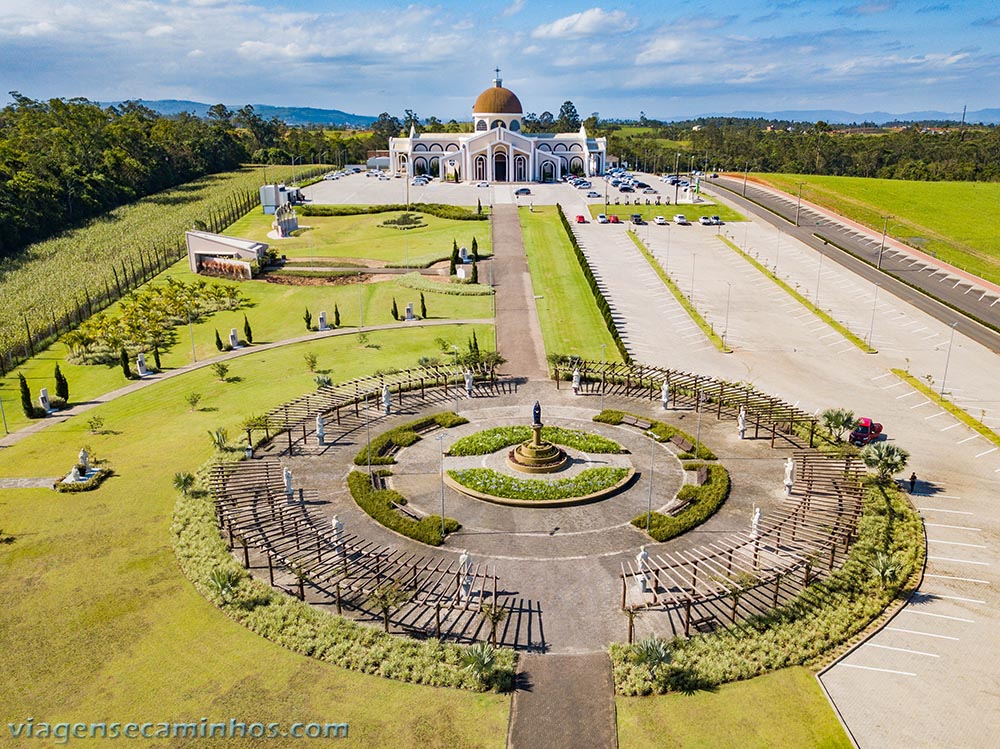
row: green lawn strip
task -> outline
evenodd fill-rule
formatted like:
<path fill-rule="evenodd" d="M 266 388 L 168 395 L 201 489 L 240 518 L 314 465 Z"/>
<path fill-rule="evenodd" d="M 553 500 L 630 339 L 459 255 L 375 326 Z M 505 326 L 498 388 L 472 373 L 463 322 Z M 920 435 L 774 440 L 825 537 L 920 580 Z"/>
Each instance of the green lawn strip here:
<path fill-rule="evenodd" d="M 615 425 L 621 424 L 624 416 L 629 416 L 644 421 L 648 421 L 651 425 L 647 432 L 652 435 L 660 442 L 667 442 L 676 436 L 684 440 L 694 446 L 697 441 L 695 437 L 672 425 L 637 414 L 610 409 L 606 409 L 593 417 L 594 421 Z M 718 459 L 715 454 L 703 443 L 699 443 L 696 456 L 693 452 L 681 452 L 678 457 L 682 460 L 696 459 L 709 461 Z"/>
<path fill-rule="evenodd" d="M 633 214 L 639 214 L 647 224 L 647 229 L 652 232 L 662 231 L 661 227 L 653 223 L 655 216 L 663 216 L 672 223 L 672 217 L 676 214 L 684 214 L 693 224 L 697 224 L 698 218 L 703 215 L 718 215 L 723 222 L 727 223 L 745 221 L 747 217 L 726 205 L 707 201 L 695 204 L 688 203 L 672 204 L 629 205 L 608 203 L 606 211 L 604 202 L 588 204 L 589 219 L 595 220 L 599 214 L 616 215 L 623 221 L 628 221 Z M 661 189 L 662 197 L 673 198 L 673 187 L 666 186 Z M 716 227 L 702 227 L 714 231 Z M 609 198 L 615 197 L 609 189 Z M 640 196 L 641 199 L 649 196 Z"/>
<path fill-rule="evenodd" d="M 785 175 L 767 174 L 756 178 L 792 194 L 797 193 L 799 183 L 804 183 L 803 198 L 867 226 L 876 234 L 888 229 L 887 235 L 995 283 L 1000 283 L 1000 242 L 993 228 L 1000 220 L 1000 183 L 923 181 L 806 175 Z M 891 214 L 887 225 L 883 218 Z"/>
<path fill-rule="evenodd" d="M 400 513 L 396 506 L 406 505 L 407 499 L 400 493 L 390 489 L 375 489 L 368 474 L 361 471 L 352 471 L 348 477 L 348 486 L 355 501 L 367 514 L 383 526 L 414 540 L 433 546 L 439 546 L 443 543 L 441 515 L 431 515 L 415 520 Z M 445 517 L 445 533 L 452 533 L 460 529 L 461 525 L 455 519 Z"/>
<path fill-rule="evenodd" d="M 510 499 L 531 500 L 556 500 L 595 494 L 615 485 L 628 476 L 629 468 L 600 467 L 586 469 L 573 477 L 549 481 L 542 479 L 521 479 L 509 476 L 487 468 L 477 468 L 450 470 L 446 473 L 458 483 L 477 492 Z"/>
<path fill-rule="evenodd" d="M 721 506 L 729 495 L 731 485 L 728 471 L 721 464 L 707 464 L 689 463 L 684 465 L 685 471 L 695 471 L 702 467 L 707 468 L 708 476 L 706 483 L 700 486 L 692 484 L 683 485 L 677 495 L 677 499 L 683 502 L 688 502 L 687 506 L 675 516 L 666 515 L 656 512 L 651 513 L 649 533 L 656 542 L 662 542 L 679 535 L 707 521 Z M 631 521 L 636 528 L 646 529 L 647 513 L 642 513 Z"/>
<path fill-rule="evenodd" d="M 892 367 L 891 372 L 960 421 L 994 444 L 1000 447 L 1000 436 L 988 427 L 965 411 L 906 371 Z"/>
<path fill-rule="evenodd" d="M 754 616 L 711 634 L 671 640 L 672 662 L 654 674 L 634 659 L 634 647 L 614 643 L 610 648 L 617 693 L 628 695 L 709 689 L 724 683 L 752 678 L 790 665 L 814 665 L 829 657 L 830 651 L 849 642 L 874 622 L 893 601 L 907 598 L 919 580 L 925 553 L 923 526 L 919 515 L 894 483 L 883 485 L 870 481 L 865 486 L 862 514 L 857 525 L 857 537 L 841 567 L 825 578 L 815 580 L 793 600 L 764 615 Z M 882 586 L 869 566 L 880 550 L 898 565 L 898 577 Z M 814 570 L 822 569 L 823 561 L 816 558 Z M 791 574 L 803 576 L 810 570 L 799 570 Z"/>
<path fill-rule="evenodd" d="M 397 277 L 397 283 L 401 286 L 419 291 L 424 291 L 437 294 L 465 296 L 490 296 L 495 292 L 491 286 L 484 284 L 460 283 L 436 280 L 432 277 L 427 277 L 415 272 Z M 419 307 L 414 309 L 419 313 Z"/>
<path fill-rule="evenodd" d="M 719 351 L 725 353 L 732 353 L 731 349 L 726 346 L 724 340 L 714 330 L 713 326 L 704 319 L 692 303 L 681 291 L 666 271 L 662 267 L 659 262 L 648 250 L 633 230 L 628 230 L 628 234 L 647 262 L 656 273 L 696 324 Z"/>
<path fill-rule="evenodd" d="M 662 749 L 715 749 L 719 747 L 740 747 L 744 749 L 800 749 L 807 747 L 830 749 L 850 749 L 853 745 L 843 729 L 812 672 L 802 667 L 792 667 L 746 681 L 721 686 L 715 691 L 647 697 L 617 697 L 616 704 L 619 746 L 625 749 L 656 746 Z"/>
<path fill-rule="evenodd" d="M 307 335 L 303 314 L 309 308 L 315 327 L 320 311 L 326 311 L 329 325 L 333 326 L 335 305 L 340 313 L 342 327 L 356 327 L 359 319 L 359 286 L 355 283 L 332 286 L 307 286 L 283 285 L 254 281 L 235 284 L 250 301 L 237 309 L 213 313 L 192 324 L 174 327 L 171 345 L 161 351 L 161 363 L 165 371 L 192 364 L 192 348 L 199 362 L 218 356 L 215 340 L 215 331 L 225 341 L 231 328 L 236 328 L 240 338 L 244 339 L 243 316 L 250 322 L 256 345 Z M 36 403 L 39 389 L 46 386 L 54 394 L 53 368 L 58 364 L 69 382 L 71 403 L 81 403 L 124 386 L 128 382 L 119 366 L 68 364 L 68 349 L 58 341 L 0 379 L 0 395 L 10 432 L 16 431 L 30 423 L 19 407 L 18 373 L 23 373 Z M 416 314 L 420 315 L 420 291 L 403 286 L 398 280 L 391 277 L 377 282 L 360 284 L 366 326 L 391 323 L 392 300 L 396 299 L 401 315 L 407 303 L 413 303 Z M 486 319 L 492 317 L 490 297 L 443 294 L 433 295 L 424 296 L 428 319 Z M 190 282 L 199 278 L 188 270 L 186 261 L 181 261 L 158 276 L 153 283 L 162 284 L 168 277 Z M 477 328 L 479 341 L 492 340 L 492 334 Z M 451 342 L 464 347 L 465 337 Z M 320 369 L 326 369 L 332 363 L 320 361 Z M 152 368 L 152 355 L 147 351 L 147 364 Z M 117 312 L 117 304 L 108 309 L 108 315 Z M 211 280 L 228 286 L 235 282 Z M 429 356 L 440 352 L 425 351 Z M 436 337 L 447 337 L 441 331 Z M 415 366 L 415 359 L 406 366 Z"/>
<path fill-rule="evenodd" d="M 149 266 L 155 262 L 157 252 L 176 258 L 182 250 L 185 231 L 197 224 L 209 224 L 236 210 L 238 202 L 250 193 L 255 201 L 261 173 L 251 167 L 232 172 L 210 175 L 112 210 L 56 237 L 28 246 L 14 258 L 0 259 L 0 274 L 4 303 L 0 308 L 0 352 L 25 341 L 25 317 L 33 332 L 49 329 L 55 318 L 60 318 L 110 290 L 117 294 L 119 284 L 123 293 L 130 291 L 126 281 L 142 273 L 143 261 Z M 291 167 L 273 167 L 276 180 L 291 175 Z"/>
<path fill-rule="evenodd" d="M 350 746 L 503 746 L 508 717 L 509 697 L 403 684 L 332 667 L 270 643 L 237 624 L 198 593 L 178 570 L 169 532 L 177 498 L 170 485 L 175 472 L 192 471 L 213 455 L 207 431 L 224 426 L 235 439 L 242 434 L 238 425 L 251 412 L 261 413 L 316 386 L 303 361 L 303 352 L 313 348 L 339 382 L 369 374 L 376 368 L 407 367 L 434 346 L 435 336 L 469 336 L 469 327 L 371 332 L 372 350 L 359 347 L 356 340 L 331 338 L 260 353 L 231 362 L 230 382 L 223 383 L 205 368 L 122 397 L 3 450 L 0 465 L 2 476 L 53 476 L 71 469 L 82 445 L 109 462 L 116 473 L 93 492 L 58 494 L 49 490 L 4 490 L 0 526 L 11 541 L 0 546 L 0 597 L 18 603 L 0 610 L 0 701 L 11 721 L 20 716 L 51 720 L 147 720 L 198 721 L 203 715 L 217 720 L 351 722 Z M 105 432 L 91 436 L 85 422 L 92 413 L 105 418 Z M 192 391 L 204 394 L 200 409 L 192 412 L 184 397 Z M 283 621 L 294 638 L 297 617 Z"/>
<path fill-rule="evenodd" d="M 445 428 L 449 428 L 467 423 L 467 419 L 451 412 L 445 412 L 428 416 L 393 428 L 378 435 L 362 448 L 354 459 L 354 464 L 359 466 L 372 465 L 387 465 L 396 463 L 391 451 L 414 444 L 421 439 L 420 431 L 435 425 Z"/>
<path fill-rule="evenodd" d="M 877 353 L 878 350 L 870 346 L 862 339 L 836 320 L 827 312 L 818 307 L 755 259 L 742 250 L 735 244 L 723 235 L 718 238 L 723 242 L 807 309 L 857 347 L 865 353 Z"/>
<path fill-rule="evenodd" d="M 448 451 L 449 456 L 466 456 L 490 454 L 507 447 L 519 444 L 532 438 L 532 429 L 527 426 L 509 426 L 489 429 L 461 438 L 451 445 Z M 622 447 L 617 443 L 600 435 L 548 426 L 541 429 L 541 436 L 543 440 L 589 453 L 609 454 L 622 452 Z"/>
<path fill-rule="evenodd" d="M 290 237 L 279 239 L 268 237 L 274 216 L 264 214 L 258 209 L 243 217 L 225 229 L 225 234 L 268 243 L 277 254 L 300 259 L 366 259 L 403 267 L 408 263 L 413 267 L 424 267 L 440 260 L 447 260 L 451 255 L 454 242 L 471 250 L 474 237 L 479 255 L 487 258 L 491 254 L 490 229 L 487 221 L 466 221 L 421 214 L 422 227 L 403 231 L 383 224 L 400 216 L 402 210 L 384 213 L 332 216 L 299 214 L 300 230 Z M 327 208 L 318 205 L 315 210 Z"/>
<path fill-rule="evenodd" d="M 572 354 L 587 360 L 601 360 L 603 343 L 606 361 L 621 361 L 615 342 L 594 302 L 594 297 L 576 258 L 572 247 L 562 228 L 554 207 L 540 206 L 533 210 L 521 209 L 519 215 L 546 353 Z"/>

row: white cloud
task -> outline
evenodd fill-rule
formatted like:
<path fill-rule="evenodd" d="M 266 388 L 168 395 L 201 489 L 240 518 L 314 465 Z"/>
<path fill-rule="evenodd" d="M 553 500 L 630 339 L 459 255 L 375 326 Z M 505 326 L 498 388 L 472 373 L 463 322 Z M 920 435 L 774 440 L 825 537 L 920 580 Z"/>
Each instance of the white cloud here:
<path fill-rule="evenodd" d="M 46 21 L 41 21 L 33 24 L 27 24 L 18 28 L 17 32 L 19 36 L 33 37 L 47 35 L 56 31 L 56 27 L 52 24 Z"/>
<path fill-rule="evenodd" d="M 503 11 L 503 16 L 511 16 L 515 15 L 520 12 L 524 8 L 525 4 L 525 0 L 514 0 L 515 1 Z"/>
<path fill-rule="evenodd" d="M 602 34 L 612 34 L 633 30 L 636 26 L 636 21 L 632 19 L 623 11 L 606 11 L 598 7 L 564 17 L 547 24 L 543 24 L 535 28 L 531 35 L 536 38 L 551 39 L 560 39 L 577 38 Z"/>
<path fill-rule="evenodd" d="M 146 35 L 150 37 L 157 37 L 172 34 L 174 31 L 174 27 L 163 24 L 154 26 L 146 30 Z"/>

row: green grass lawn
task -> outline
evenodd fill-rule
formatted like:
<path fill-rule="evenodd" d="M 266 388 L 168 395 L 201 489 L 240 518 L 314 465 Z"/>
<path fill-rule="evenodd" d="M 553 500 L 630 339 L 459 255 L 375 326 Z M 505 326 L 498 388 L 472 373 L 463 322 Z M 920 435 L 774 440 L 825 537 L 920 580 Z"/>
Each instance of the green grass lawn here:
<path fill-rule="evenodd" d="M 775 672 L 749 681 L 723 685 L 716 693 L 700 692 L 691 695 L 675 694 L 657 697 L 617 698 L 616 702 L 620 748 L 625 749 L 643 747 L 705 749 L 729 747 L 772 749 L 850 749 L 851 742 L 837 720 L 812 673 L 805 668 L 797 667 Z"/>
<path fill-rule="evenodd" d="M 473 237 L 477 239 L 478 250 L 481 255 L 490 255 L 489 225 L 487 221 L 462 221 L 421 214 L 425 227 L 403 230 L 380 226 L 387 220 L 398 217 L 401 212 L 392 212 L 343 216 L 299 216 L 299 223 L 303 230 L 299 236 L 278 240 L 267 237 L 273 217 L 254 210 L 224 230 L 227 235 L 267 242 L 277 253 L 292 258 L 318 257 L 374 260 L 403 266 L 407 261 L 417 268 L 438 259 L 450 257 L 454 242 L 471 249 Z"/>
<path fill-rule="evenodd" d="M 1000 283 L 1000 237 L 994 228 L 1000 220 L 1000 183 L 956 182 L 932 182 L 844 177 L 766 174 L 755 178 L 796 195 L 799 182 L 804 182 L 803 199 L 825 206 L 880 233 L 884 226 L 884 216 L 889 215 L 888 235 L 993 282 Z"/>
<path fill-rule="evenodd" d="M 16 603 L 0 611 L 0 700 L 5 723 L 34 717 L 36 722 L 117 720 L 184 721 L 212 720 L 349 722 L 351 737 L 344 746 L 503 746 L 510 698 L 404 684 L 350 672 L 291 653 L 258 637 L 228 619 L 198 594 L 180 573 L 170 545 L 169 527 L 176 498 L 170 483 L 175 471 L 192 471 L 212 454 L 206 431 L 223 425 L 236 437 L 238 421 L 314 387 L 302 355 L 311 349 L 336 379 L 349 379 L 381 367 L 410 367 L 420 355 L 437 354 L 436 336 L 464 344 L 471 327 L 370 333 L 370 348 L 360 348 L 355 336 L 295 345 L 230 362 L 234 382 L 220 383 L 209 370 L 199 370 L 121 398 L 95 410 L 105 418 L 106 434 L 89 435 L 83 415 L 34 435 L 0 453 L 0 476 L 48 476 L 67 471 L 82 444 L 110 461 L 117 474 L 92 493 L 57 494 L 49 490 L 5 490 L 0 493 L 0 529 L 13 540 L 0 546 L 0 596 Z M 170 746 L 258 746 L 260 742 L 175 742 Z M 191 413 L 183 397 L 192 390 L 203 393 L 202 409 Z M 106 742 L 74 740 L 73 745 L 98 747 Z M 487 340 L 488 327 L 476 327 L 479 341 Z M 330 742 L 302 741 L 303 746 L 327 746 Z"/>
<path fill-rule="evenodd" d="M 670 222 L 675 214 L 682 213 L 693 223 L 697 222 L 699 217 L 703 215 L 719 215 L 722 220 L 727 223 L 746 220 L 743 215 L 727 206 L 707 201 L 699 204 L 661 205 L 614 205 L 612 201 L 607 208 L 607 215 L 617 214 L 622 221 L 627 222 L 632 214 L 637 213 L 641 215 L 645 221 L 652 222 L 655 216 L 662 215 Z M 605 213 L 605 207 L 603 202 L 589 205 L 590 218 L 595 220 L 598 214 Z"/>
<path fill-rule="evenodd" d="M 175 368 L 192 363 L 192 333 L 197 360 L 201 361 L 219 355 L 214 343 L 216 329 L 224 341 L 234 326 L 243 339 L 243 314 L 247 315 L 253 331 L 255 345 L 307 335 L 302 314 L 309 308 L 315 325 L 320 311 L 326 311 L 329 324 L 333 325 L 334 305 L 339 307 L 342 327 L 356 327 L 359 317 L 359 291 L 356 283 L 334 286 L 294 286 L 252 281 L 239 284 L 241 292 L 250 299 L 249 305 L 238 310 L 217 312 L 192 325 L 175 328 L 176 342 L 160 355 L 163 369 Z M 120 368 L 97 365 L 79 366 L 66 363 L 67 347 L 58 342 L 0 380 L 0 396 L 10 431 L 15 431 L 29 424 L 20 407 L 17 372 L 23 373 L 36 400 L 39 388 L 46 387 L 54 395 L 55 385 L 52 375 L 57 362 L 69 381 L 71 402 L 82 402 L 125 385 L 126 381 Z M 401 315 L 407 303 L 412 302 L 418 315 L 420 292 L 402 286 L 389 276 L 386 280 L 361 284 L 365 327 L 392 323 L 391 308 L 394 297 Z M 429 319 L 486 319 L 492 317 L 490 296 L 460 296 L 426 291 L 424 295 Z M 189 282 L 197 277 L 188 270 L 186 260 L 177 263 L 154 280 L 158 284 L 170 276 Z M 147 351 L 147 360 L 152 367 L 152 355 Z"/>
<path fill-rule="evenodd" d="M 521 207 L 519 214 L 532 282 L 546 353 L 575 354 L 587 359 L 601 360 L 601 344 L 606 344 L 605 357 L 607 361 L 621 361 L 619 352 L 597 308 L 592 294 L 562 226 L 555 206 L 536 207 L 533 212 Z"/>

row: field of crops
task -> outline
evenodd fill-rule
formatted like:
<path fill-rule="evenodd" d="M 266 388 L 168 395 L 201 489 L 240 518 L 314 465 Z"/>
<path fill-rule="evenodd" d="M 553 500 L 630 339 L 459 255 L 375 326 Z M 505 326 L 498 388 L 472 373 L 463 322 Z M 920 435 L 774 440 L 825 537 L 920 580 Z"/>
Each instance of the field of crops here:
<path fill-rule="evenodd" d="M 795 195 L 799 182 L 804 183 L 803 199 L 826 207 L 880 232 L 885 225 L 884 216 L 889 215 L 887 235 L 988 280 L 1000 284 L 1000 239 L 994 229 L 1000 218 L 1000 183 L 966 182 L 932 182 L 844 177 L 766 174 L 757 176 L 758 180 Z"/>
<path fill-rule="evenodd" d="M 198 223 L 211 226 L 212 222 L 233 211 L 237 198 L 257 191 L 263 177 L 259 169 L 245 168 L 234 172 L 211 175 L 119 208 L 55 238 L 30 246 L 16 258 L 4 260 L 0 266 L 0 281 L 4 303 L 0 307 L 0 354 L 25 343 L 29 327 L 33 333 L 50 328 L 78 306 L 91 307 L 88 302 L 111 293 L 115 295 L 128 269 L 137 268 L 140 276 L 143 263 L 151 264 L 157 253 L 179 255 L 184 231 Z M 281 180 L 291 176 L 291 167 L 270 167 L 269 179 Z"/>

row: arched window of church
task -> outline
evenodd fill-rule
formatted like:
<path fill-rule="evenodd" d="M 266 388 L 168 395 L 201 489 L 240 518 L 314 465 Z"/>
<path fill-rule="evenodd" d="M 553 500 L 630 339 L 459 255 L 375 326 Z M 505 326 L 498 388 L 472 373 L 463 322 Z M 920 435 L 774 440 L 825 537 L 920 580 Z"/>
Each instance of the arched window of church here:
<path fill-rule="evenodd" d="M 498 119 L 499 120 L 494 120 L 491 124 L 491 129 L 504 128 L 505 124 L 503 121 Z"/>
<path fill-rule="evenodd" d="M 510 126 L 510 130 L 513 131 L 519 131 L 520 129 L 520 125 L 518 120 L 515 119 L 511 121 Z"/>
<path fill-rule="evenodd" d="M 485 120 L 479 120 L 476 125 L 476 131 L 483 131 L 487 130 L 487 124 Z"/>

